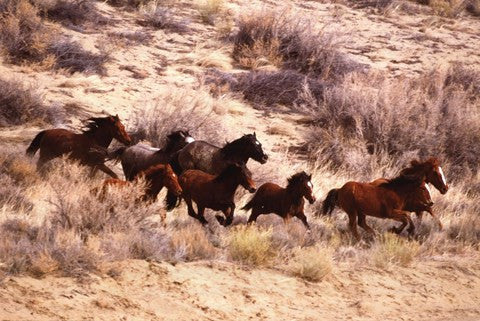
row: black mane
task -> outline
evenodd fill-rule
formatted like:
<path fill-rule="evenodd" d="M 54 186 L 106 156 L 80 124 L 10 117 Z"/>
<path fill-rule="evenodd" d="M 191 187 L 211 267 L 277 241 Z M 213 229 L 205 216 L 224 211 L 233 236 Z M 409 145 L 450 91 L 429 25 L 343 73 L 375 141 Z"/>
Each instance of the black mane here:
<path fill-rule="evenodd" d="M 308 174 L 304 171 L 292 175 L 288 180 L 287 189 L 290 190 L 299 183 L 309 179 L 309 178 Z"/>
<path fill-rule="evenodd" d="M 82 131 L 84 133 L 93 133 L 102 126 L 109 117 L 109 116 L 105 117 L 94 117 L 87 119 L 84 123 L 84 125 Z"/>
<path fill-rule="evenodd" d="M 249 135 L 245 135 L 233 141 L 228 143 L 223 147 L 220 149 L 221 153 L 225 156 L 226 160 L 242 154 L 245 144 L 249 140 L 249 136 L 253 136 L 250 133 Z"/>
<path fill-rule="evenodd" d="M 422 175 L 408 175 L 404 173 L 402 171 L 399 176 L 396 177 L 392 179 L 390 179 L 379 185 L 381 186 L 389 188 L 401 187 L 407 185 L 411 185 L 420 186 L 424 180 L 424 176 Z"/>

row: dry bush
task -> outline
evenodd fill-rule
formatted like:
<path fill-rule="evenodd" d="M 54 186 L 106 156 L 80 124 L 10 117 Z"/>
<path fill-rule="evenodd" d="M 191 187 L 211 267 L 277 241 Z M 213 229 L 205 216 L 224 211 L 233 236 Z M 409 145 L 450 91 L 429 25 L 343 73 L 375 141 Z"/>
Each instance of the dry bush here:
<path fill-rule="evenodd" d="M 101 75 L 106 75 L 106 70 L 105 63 L 110 60 L 110 54 L 104 51 L 100 51 L 99 53 L 93 53 L 86 50 L 78 43 L 65 38 L 61 39 L 58 39 L 51 44 L 48 51 L 56 58 L 55 67 L 57 69 L 63 69 L 72 73 L 76 72 L 93 73 Z"/>
<path fill-rule="evenodd" d="M 189 29 L 188 25 L 189 23 L 186 19 L 181 20 L 175 17 L 171 9 L 164 7 L 159 3 L 154 1 L 142 6 L 139 10 L 140 18 L 138 19 L 138 23 L 143 26 L 149 26 L 158 29 L 163 29 L 179 33 L 186 33 Z"/>
<path fill-rule="evenodd" d="M 106 23 L 106 19 L 98 12 L 95 2 L 92 0 L 30 0 L 30 2 L 36 6 L 40 11 L 41 15 L 48 19 L 68 24 L 79 25 L 87 23 L 91 23 L 97 25 Z"/>
<path fill-rule="evenodd" d="M 150 44 L 153 39 L 153 35 L 147 32 L 143 31 L 121 31 L 116 32 L 109 32 L 107 36 L 115 38 L 123 42 L 124 42 L 126 46 L 137 45 L 146 45 Z"/>
<path fill-rule="evenodd" d="M 310 74 L 322 79 L 333 79 L 338 78 L 352 71 L 359 69 L 360 65 L 348 58 L 338 50 L 340 36 L 334 32 L 328 32 L 324 29 L 318 30 L 313 29 L 312 22 L 303 17 L 270 11 L 261 11 L 263 12 L 244 14 L 238 23 L 239 30 L 233 40 L 234 44 L 233 57 L 237 62 L 242 63 L 246 67 L 251 67 L 258 64 L 255 60 L 265 60 L 270 64 L 287 69 L 293 69 L 303 73 Z"/>
<path fill-rule="evenodd" d="M 383 165 L 397 169 L 413 157 L 437 156 L 450 166 L 448 177 L 461 179 L 471 171 L 476 172 L 479 168 L 480 150 L 475 147 L 480 137 L 479 109 L 474 107 L 478 101 L 475 85 L 465 89 L 463 84 L 470 74 L 466 73 L 461 77 L 451 76 L 456 74 L 455 68 L 444 70 L 437 70 L 414 79 L 404 78 L 390 80 L 382 75 L 352 76 L 345 80 L 343 84 L 326 89 L 321 101 L 312 96 L 311 102 L 303 105 L 304 110 L 310 109 L 316 125 L 307 136 L 316 157 L 323 162 L 332 163 L 336 169 L 344 169 L 367 175 L 371 174 L 371 169 Z"/>
<path fill-rule="evenodd" d="M 272 230 L 267 230 L 258 228 L 255 226 L 240 226 L 231 230 L 229 237 L 228 247 L 231 258 L 244 264 L 255 266 L 268 265 L 275 258 L 276 254 L 272 245 Z"/>
<path fill-rule="evenodd" d="M 480 17 L 480 0 L 468 0 L 470 1 L 466 1 L 466 11 L 473 15 L 477 17 Z"/>
<path fill-rule="evenodd" d="M 43 97 L 37 90 L 32 87 L 24 85 L 21 81 L 15 80 L 0 79 L 0 127 L 15 125 L 19 125 L 32 122 L 49 123 L 53 123 L 60 115 L 58 108 L 46 106 L 43 101 Z"/>
<path fill-rule="evenodd" d="M 17 2 L 12 1 L 7 5 L 0 21 L 0 43 L 1 49 L 9 61 L 15 63 L 23 63 L 26 61 L 48 65 L 53 65 L 54 59 L 48 50 L 53 38 L 55 37 L 53 29 L 46 26 L 38 15 L 38 10 L 26 0 L 21 0 Z"/>
<path fill-rule="evenodd" d="M 198 10 L 201 18 L 203 22 L 213 25 L 214 25 L 216 21 L 219 17 L 224 11 L 224 0 L 202 0 L 203 2 L 202 3 L 198 5 Z"/>
<path fill-rule="evenodd" d="M 293 251 L 293 258 L 291 258 L 287 266 L 287 271 L 292 275 L 311 281 L 316 282 L 320 281 L 332 272 L 332 263 L 333 265 L 331 254 L 326 248 L 308 247 L 306 248 L 298 248 Z"/>
<path fill-rule="evenodd" d="M 30 63 L 45 69 L 51 68 L 58 69 L 66 69 L 72 72 L 92 72 L 101 74 L 105 73 L 104 63 L 108 60 L 109 55 L 103 52 L 96 54 L 89 52 L 84 49 L 77 43 L 71 41 L 64 36 L 59 35 L 59 31 L 52 27 L 47 26 L 40 17 L 38 9 L 32 5 L 26 0 L 21 0 L 10 5 L 0 21 L 0 46 L 3 53 L 6 57 L 8 61 L 17 64 L 23 64 Z"/>
<path fill-rule="evenodd" d="M 134 129 L 132 136 L 135 140 L 148 140 L 155 146 L 163 146 L 163 140 L 171 131 L 181 129 L 188 130 L 193 137 L 198 140 L 204 140 L 213 143 L 223 145 L 226 139 L 230 139 L 229 132 L 221 117 L 216 114 L 225 108 L 227 98 L 214 98 L 205 90 L 201 88 L 176 88 L 166 87 L 159 92 L 157 97 L 150 108 L 144 108 L 132 115 L 132 123 L 130 127 Z"/>
<path fill-rule="evenodd" d="M 182 260 L 189 261 L 205 259 L 211 259 L 215 258 L 217 251 L 209 239 L 206 230 L 200 225 L 195 222 L 185 226 L 176 226 L 171 229 L 171 235 L 170 239 L 173 255 L 177 260 Z"/>
<path fill-rule="evenodd" d="M 106 0 L 107 3 L 113 6 L 127 7 L 131 7 L 136 8 L 146 5 L 155 0 Z"/>
<path fill-rule="evenodd" d="M 396 235 L 389 233 L 385 233 L 379 240 L 372 249 L 372 255 L 373 263 L 378 267 L 384 268 L 388 266 L 388 264 L 397 264 L 403 266 L 408 266 L 417 254 L 419 250 L 419 244 L 414 241 L 408 241 Z"/>

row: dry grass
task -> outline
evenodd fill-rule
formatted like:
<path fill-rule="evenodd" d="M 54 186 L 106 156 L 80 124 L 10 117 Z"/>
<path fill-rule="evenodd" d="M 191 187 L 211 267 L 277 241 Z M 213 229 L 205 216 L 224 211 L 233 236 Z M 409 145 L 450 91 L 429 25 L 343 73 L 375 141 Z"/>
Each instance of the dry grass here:
<path fill-rule="evenodd" d="M 0 127 L 36 122 L 39 123 L 50 123 L 54 122 L 59 111 L 55 108 L 45 105 L 42 95 L 32 87 L 24 85 L 21 81 L 14 80 L 0 79 Z"/>
<path fill-rule="evenodd" d="M 324 248 L 310 247 L 305 248 L 298 248 L 293 253 L 293 257 L 287 266 L 287 271 L 292 275 L 311 281 L 316 282 L 320 281 L 331 273 L 333 264 L 330 252 Z"/>
<path fill-rule="evenodd" d="M 263 11 L 261 12 L 250 12 L 242 16 L 237 24 L 239 29 L 234 38 L 234 44 L 233 57 L 241 66 L 249 68 L 265 65 L 272 65 L 287 69 L 293 69 L 306 74 L 311 74 L 318 78 L 325 79 L 341 77 L 351 71 L 359 69 L 360 65 L 348 58 L 338 50 L 341 38 L 337 32 L 314 28 L 312 22 L 299 16 L 285 12 Z"/>
<path fill-rule="evenodd" d="M 229 253 L 232 259 L 241 263 L 254 266 L 260 266 L 267 265 L 272 262 L 276 254 L 273 248 L 271 239 L 272 235 L 272 231 L 258 228 L 255 226 L 240 226 L 231 231 L 229 238 Z"/>
<path fill-rule="evenodd" d="M 188 24 L 189 24 L 188 20 L 184 19 L 178 19 L 174 14 L 172 10 L 163 6 L 160 2 L 152 1 L 144 5 L 139 8 L 139 12 L 140 18 L 138 19 L 138 23 L 143 26 L 147 26 L 152 27 L 156 29 L 163 29 L 179 33 L 186 33 L 189 29 Z"/>
<path fill-rule="evenodd" d="M 209 24 L 214 25 L 216 21 L 219 17 L 225 10 L 224 6 L 225 8 L 224 0 L 202 0 L 202 1 L 198 6 L 198 10 L 202 21 Z"/>
<path fill-rule="evenodd" d="M 397 264 L 403 266 L 408 266 L 413 261 L 419 250 L 419 244 L 413 241 L 408 241 L 396 235 L 390 233 L 386 233 L 381 237 L 372 250 L 372 257 L 374 264 L 378 267 L 384 268 L 391 264 Z"/>
<path fill-rule="evenodd" d="M 70 25 L 82 25 L 88 23 L 95 25 L 105 24 L 107 21 L 99 12 L 94 1 L 90 0 L 30 0 L 40 11 L 41 15 L 50 20 L 62 22 L 63 24 Z"/>
<path fill-rule="evenodd" d="M 226 106 L 225 102 L 227 98 L 214 98 L 205 90 L 201 88 L 195 89 L 190 88 L 176 89 L 169 87 L 159 92 L 157 97 L 150 106 L 134 114 L 132 118 L 133 137 L 137 140 L 148 140 L 155 146 L 163 146 L 163 140 L 170 131 L 181 129 L 188 130 L 193 137 L 198 140 L 204 140 L 213 143 L 223 145 L 226 139 L 230 139 L 229 132 L 218 115 Z"/>
<path fill-rule="evenodd" d="M 190 224 L 173 227 L 171 233 L 171 245 L 177 259 L 189 261 L 205 259 L 214 259 L 217 253 L 217 250 L 209 239 L 206 230 L 201 226 L 195 222 L 191 222 Z"/>

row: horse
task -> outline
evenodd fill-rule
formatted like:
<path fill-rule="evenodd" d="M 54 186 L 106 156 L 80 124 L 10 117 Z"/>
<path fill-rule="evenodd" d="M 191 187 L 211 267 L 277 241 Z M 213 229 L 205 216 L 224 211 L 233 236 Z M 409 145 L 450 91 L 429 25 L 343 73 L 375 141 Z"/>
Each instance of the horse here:
<path fill-rule="evenodd" d="M 422 162 L 413 159 L 410 163 L 410 166 L 402 170 L 401 173 L 408 175 L 413 173 L 422 172 L 425 176 L 425 188 L 427 188 L 430 200 L 431 200 L 428 184 L 432 184 L 441 194 L 445 194 L 448 190 L 448 187 L 444 173 L 437 158 L 432 157 Z M 432 206 L 422 206 L 422 204 L 415 204 L 415 202 L 411 202 L 406 205 L 404 209 L 410 212 L 415 212 L 419 222 L 421 222 L 424 211 L 428 212 L 437 222 L 441 230 L 443 227 L 441 221 L 433 212 Z M 381 178 L 373 181 L 370 184 L 377 186 L 388 181 L 389 179 Z M 433 202 L 429 202 L 433 205 Z"/>
<path fill-rule="evenodd" d="M 235 209 L 234 196 L 239 184 L 251 193 L 256 191 L 255 185 L 251 177 L 251 174 L 245 165 L 230 164 L 217 176 L 206 173 L 200 170 L 187 170 L 179 176 L 179 183 L 183 190 L 182 198 L 185 200 L 188 208 L 188 214 L 192 217 L 197 219 L 204 225 L 208 223 L 204 216 L 204 212 L 207 207 L 216 211 L 222 211 L 226 217 L 215 216 L 221 225 L 227 226 L 232 223 Z M 167 199 L 167 202 L 171 202 L 168 207 L 173 208 L 177 203 L 177 198 L 173 199 Z M 192 202 L 197 204 L 198 213 L 195 213 Z"/>
<path fill-rule="evenodd" d="M 41 171 L 46 162 L 63 155 L 69 155 L 69 158 L 79 161 L 82 165 L 86 165 L 92 167 L 92 174 L 99 170 L 104 172 L 114 178 L 119 177 L 103 163 L 107 155 L 106 150 L 113 138 L 126 145 L 130 144 L 131 140 L 118 116 L 112 116 L 92 118 L 87 119 L 85 123 L 85 127 L 80 134 L 64 129 L 60 128 L 45 130 L 37 134 L 27 149 L 26 154 L 33 157 L 38 149 L 40 154 L 37 164 L 37 170 Z"/>
<path fill-rule="evenodd" d="M 127 147 L 121 147 L 110 153 L 109 154 L 109 158 L 122 161 L 121 162 L 122 167 L 126 180 L 131 181 L 137 176 L 137 174 L 153 165 L 169 163 L 173 154 L 195 140 L 193 139 L 187 131 L 177 130 L 167 135 L 164 147 L 160 149 L 156 148 L 140 143 Z"/>
<path fill-rule="evenodd" d="M 252 198 L 242 209 L 247 211 L 253 209 L 247 223 L 255 222 L 259 215 L 273 213 L 278 215 L 284 219 L 284 222 L 288 222 L 292 216 L 299 218 L 307 229 L 311 229 L 304 213 L 304 197 L 308 200 L 310 204 L 314 203 L 316 199 L 313 195 L 313 185 L 311 182 L 311 176 L 303 171 L 288 178 L 288 183 L 285 189 L 276 184 L 268 182 L 260 186 L 255 194 Z"/>
<path fill-rule="evenodd" d="M 329 191 L 326 198 L 323 202 L 322 211 L 323 214 L 331 214 L 334 208 L 337 206 L 343 209 L 349 216 L 349 227 L 351 232 L 356 239 L 360 240 L 356 225 L 358 220 L 358 225 L 370 234 L 374 234 L 373 230 L 366 222 L 366 215 L 382 218 L 390 218 L 402 222 L 402 225 L 397 228 L 392 228 L 393 232 L 400 234 L 407 225 L 409 225 L 407 230 L 410 236 L 414 234 L 415 227 L 408 211 L 404 210 L 408 200 L 419 196 L 418 189 L 424 183 L 425 177 L 423 174 L 409 175 L 402 173 L 397 177 L 382 183 L 377 186 L 369 183 L 353 182 L 348 182 L 338 189 L 333 189 Z"/>
<path fill-rule="evenodd" d="M 263 151 L 261 143 L 257 140 L 255 131 L 253 134 L 244 135 L 240 138 L 226 144 L 221 148 L 213 145 L 204 141 L 196 141 L 189 144 L 176 153 L 172 160 L 172 166 L 179 175 L 183 170 L 196 169 L 214 175 L 218 175 L 228 166 L 235 163 L 241 165 L 245 165 L 250 158 L 262 164 L 266 163 L 268 157 Z"/>
<path fill-rule="evenodd" d="M 169 164 L 158 164 L 148 168 L 147 170 L 140 172 L 136 179 L 143 177 L 146 182 L 146 188 L 144 193 L 141 198 L 142 201 L 148 201 L 152 202 L 155 201 L 162 188 L 165 187 L 175 195 L 180 196 L 182 192 L 182 188 L 179 184 L 177 175 L 174 172 Z M 107 188 L 110 186 L 125 187 L 131 185 L 132 182 L 113 178 L 105 180 L 102 186 L 102 196 L 106 193 Z"/>

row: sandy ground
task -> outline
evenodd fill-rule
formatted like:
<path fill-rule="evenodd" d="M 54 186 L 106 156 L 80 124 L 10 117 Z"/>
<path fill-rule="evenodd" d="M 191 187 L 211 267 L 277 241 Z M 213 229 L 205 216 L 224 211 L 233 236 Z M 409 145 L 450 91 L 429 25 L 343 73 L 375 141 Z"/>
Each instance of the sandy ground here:
<path fill-rule="evenodd" d="M 417 262 L 411 268 L 396 268 L 390 272 L 348 263 L 336 263 L 333 274 L 321 283 L 309 283 L 270 269 L 249 269 L 223 262 L 201 262 L 176 264 L 133 261 L 115 263 L 105 269 L 113 268 L 119 273 L 115 277 L 92 275 L 82 280 L 52 276 L 41 279 L 26 277 L 7 277 L 0 284 L 0 320 L 461 320 L 480 320 L 480 257 L 474 256 Z M 60 125 L 67 127 L 77 127 L 80 119 L 88 115 L 103 113 L 118 113 L 127 124 L 131 113 L 147 106 L 164 86 L 187 86 L 196 83 L 196 76 L 205 70 L 196 64 L 214 49 L 226 63 L 217 64 L 217 68 L 236 70 L 229 56 L 231 45 L 215 39 L 215 28 L 201 23 L 193 6 L 187 1 L 177 5 L 178 15 L 191 17 L 191 31 L 185 34 L 148 30 L 155 38 L 150 44 L 114 46 L 112 52 L 114 60 L 108 64 L 108 75 L 104 77 L 32 71 L 25 67 L 0 64 L 0 73 L 28 82 L 42 91 L 47 102 L 59 102 L 70 105 L 68 121 Z M 343 40 L 343 50 L 359 61 L 378 69 L 390 71 L 392 76 L 399 74 L 414 74 L 456 60 L 478 65 L 480 61 L 480 20 L 471 18 L 453 20 L 417 14 L 407 15 L 395 10 L 386 15 L 377 15 L 365 10 L 354 10 L 341 5 L 325 4 L 312 1 L 293 1 L 288 6 L 320 21 L 327 21 L 331 29 L 339 30 Z M 242 102 L 241 113 L 227 113 L 224 120 L 240 130 L 256 130 L 269 153 L 281 157 L 291 145 L 299 144 L 303 127 L 297 120 L 299 116 L 273 112 L 266 116 Z M 109 44 L 107 32 L 142 30 L 135 22 L 135 15 L 100 3 L 99 7 L 105 16 L 110 17 L 116 22 L 101 29 L 83 33 L 65 29 L 73 38 L 92 50 L 103 44 Z M 0 142 L 27 143 L 40 128 L 19 126 L 0 130 Z M 232 2 L 227 5 L 234 11 L 276 6 L 275 2 Z"/>
<path fill-rule="evenodd" d="M 109 267 L 121 272 L 113 277 L 105 276 L 92 276 L 82 281 L 51 276 L 41 279 L 26 277 L 7 278 L 0 287 L 0 319 L 5 320 L 439 320 L 452 320 L 473 321 L 478 320 L 480 313 L 480 265 L 478 260 L 457 257 L 440 261 L 418 262 L 411 268 L 396 268 L 387 271 L 341 263 L 335 266 L 334 273 L 321 283 L 312 283 L 287 276 L 277 271 L 245 268 L 224 262 L 201 262 L 176 264 L 133 261 L 114 263 Z"/>

